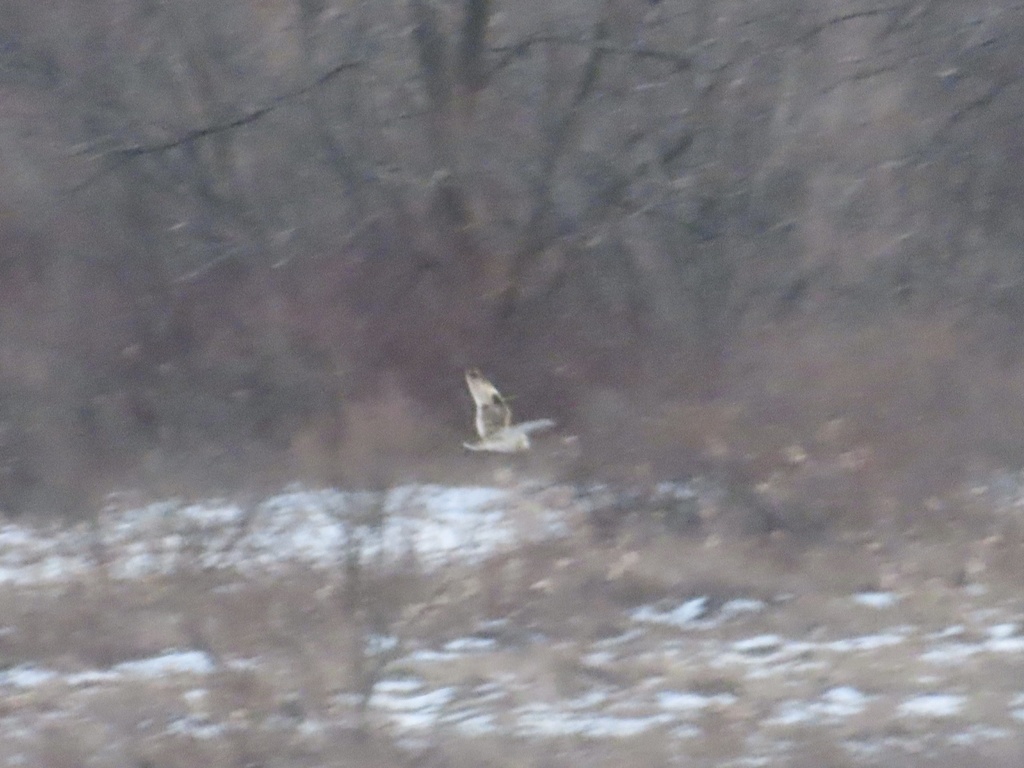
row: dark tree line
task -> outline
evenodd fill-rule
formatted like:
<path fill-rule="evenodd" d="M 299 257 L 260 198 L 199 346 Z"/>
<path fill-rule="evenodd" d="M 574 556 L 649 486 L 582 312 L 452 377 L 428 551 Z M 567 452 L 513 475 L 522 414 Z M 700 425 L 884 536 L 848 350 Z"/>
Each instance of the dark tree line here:
<path fill-rule="evenodd" d="M 599 380 L 618 385 L 662 362 L 679 391 L 706 395 L 720 389 L 729 350 L 752 331 L 794 317 L 846 320 L 960 304 L 967 320 L 993 332 L 1009 356 L 1024 307 L 1021 94 L 1024 12 L 1021 5 L 953 0 L 838 2 L 716 0 L 602 3 L 466 0 L 244 2 L 240 0 L 103 0 L 87 4 L 10 0 L 0 11 L 0 109 L 5 167 L 0 264 L 9 314 L 0 333 L 10 361 L 35 357 L 59 407 L 48 417 L 57 433 L 122 431 L 149 446 L 235 425 L 222 407 L 248 408 L 241 434 L 274 443 L 345 394 L 358 395 L 367 372 L 396 371 L 442 402 L 450 385 L 422 372 L 474 363 L 567 368 L 566 390 Z M 9 403 L 46 400 L 20 363 L 2 371 Z M 199 380 L 211 399 L 166 394 L 192 391 Z"/>

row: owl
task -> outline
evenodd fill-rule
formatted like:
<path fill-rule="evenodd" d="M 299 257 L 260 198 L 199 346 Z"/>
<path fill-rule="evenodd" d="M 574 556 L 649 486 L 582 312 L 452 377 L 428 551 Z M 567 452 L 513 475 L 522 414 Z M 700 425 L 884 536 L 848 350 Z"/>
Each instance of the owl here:
<path fill-rule="evenodd" d="M 555 426 L 555 422 L 549 419 L 540 419 L 513 425 L 511 408 L 495 386 L 476 368 L 470 368 L 465 373 L 465 380 L 476 407 L 475 422 L 476 431 L 480 439 L 474 443 L 463 443 L 467 450 L 506 453 L 522 452 L 530 448 L 529 433 Z"/>

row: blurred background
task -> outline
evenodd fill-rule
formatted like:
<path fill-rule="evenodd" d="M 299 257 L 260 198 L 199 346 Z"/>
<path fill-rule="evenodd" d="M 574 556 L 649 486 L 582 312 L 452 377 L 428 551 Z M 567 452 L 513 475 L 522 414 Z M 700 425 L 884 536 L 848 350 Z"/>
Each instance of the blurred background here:
<path fill-rule="evenodd" d="M 785 492 L 795 516 L 869 522 L 875 514 L 908 515 L 970 475 L 1024 462 L 1024 129 L 1024 8 L 1008 1 L 854 2 L 699 0 L 333 2 L 329 0 L 97 0 L 89 3 L 7 0 L 0 5 L 0 508 L 86 515 L 113 489 L 133 486 L 155 494 L 260 489 L 296 479 L 351 486 L 455 475 L 472 413 L 461 369 L 479 365 L 513 401 L 521 418 L 552 417 L 582 445 L 568 474 L 649 481 L 711 469 L 739 488 L 801 473 Z"/>

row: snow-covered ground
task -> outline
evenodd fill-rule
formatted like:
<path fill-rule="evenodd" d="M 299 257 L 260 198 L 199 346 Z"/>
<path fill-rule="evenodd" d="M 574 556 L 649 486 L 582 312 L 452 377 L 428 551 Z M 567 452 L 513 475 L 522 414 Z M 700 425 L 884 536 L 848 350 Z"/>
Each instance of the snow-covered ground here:
<path fill-rule="evenodd" d="M 363 560 L 394 562 L 413 555 L 421 566 L 435 568 L 454 559 L 470 563 L 522 543 L 525 530 L 517 523 L 525 509 L 536 513 L 529 535 L 544 538 L 566 534 L 564 517 L 543 505 L 544 497 L 553 495 L 536 489 L 519 489 L 513 494 L 494 487 L 400 486 L 382 493 L 292 489 L 249 507 L 223 502 L 184 504 L 173 500 L 131 509 L 109 506 L 94 523 L 40 528 L 10 522 L 0 527 L 0 584 L 33 585 L 64 582 L 90 572 L 101 550 L 112 578 L 138 579 L 183 569 L 230 569 L 242 574 L 272 574 L 299 565 L 334 569 L 351 546 L 358 546 Z"/>
<path fill-rule="evenodd" d="M 714 730 L 740 733 L 735 754 L 716 760 L 716 765 L 770 765 L 812 730 L 827 734 L 853 763 L 884 764 L 899 752 L 926 754 L 1015 739 L 1024 726 L 1024 613 L 1021 605 L 994 598 L 983 581 L 922 595 L 911 589 L 856 589 L 828 599 L 828 616 L 808 621 L 807 594 L 766 592 L 759 584 L 731 597 L 694 592 L 623 607 L 601 635 L 554 636 L 539 627 L 515 627 L 516 616 L 481 619 L 462 637 L 375 635 L 366 641 L 388 659 L 366 702 L 373 720 L 408 750 L 426 747 L 442 733 L 467 740 L 504 735 L 531 740 L 577 738 L 618 741 L 646 736 L 661 739 L 680 764 Z M 7 522 L 0 530 L 0 593 L 66 588 L 95 572 L 100 558 L 109 577 L 124 587 L 184 571 L 209 570 L 240 580 L 285 578 L 294 569 L 336 572 L 348 551 L 384 570 L 413 562 L 426 574 L 473 566 L 531 543 L 570 540 L 585 523 L 588 503 L 568 489 L 406 486 L 381 494 L 293 489 L 254 505 L 159 503 L 134 509 L 112 504 L 94 524 L 66 527 Z M 214 678 L 226 670 L 260 669 L 260 656 L 216 657 L 200 648 L 169 648 L 157 654 L 100 667 L 67 660 L 19 660 L 0 671 L 0 765 L 35 764 L 41 730 L 62 717 L 82 717 L 99 692 L 154 683 L 180 699 L 181 713 L 161 724 L 165 733 L 189 740 L 216 740 L 240 725 L 208 706 Z M 356 693 L 339 689 L 323 709 L 289 719 L 277 714 L 245 728 L 289 728 L 315 745 L 333 728 L 352 728 L 360 702 Z M 27 630 L 0 617 L 0 644 Z M 681 485 L 672 491 L 683 499 L 693 490 Z M 937 599 L 946 601 L 939 611 L 926 610 Z"/>

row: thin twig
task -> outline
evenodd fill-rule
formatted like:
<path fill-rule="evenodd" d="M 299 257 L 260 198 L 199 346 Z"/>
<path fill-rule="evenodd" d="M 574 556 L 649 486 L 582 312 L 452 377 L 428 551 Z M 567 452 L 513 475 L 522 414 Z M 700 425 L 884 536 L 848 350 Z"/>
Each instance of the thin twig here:
<path fill-rule="evenodd" d="M 75 194 L 90 186 L 103 176 L 115 170 L 132 159 L 143 155 L 163 152 L 196 142 L 201 139 L 255 122 L 283 105 L 300 97 L 325 84 L 343 72 L 362 66 L 364 62 L 356 61 L 342 63 L 323 73 L 312 82 L 302 87 L 275 97 L 268 103 L 263 106 L 227 121 L 191 130 L 180 136 L 161 142 L 149 144 L 138 144 L 116 148 L 103 153 L 101 157 L 114 159 L 114 163 L 101 169 L 82 182 L 65 191 L 70 194 Z"/>
<path fill-rule="evenodd" d="M 676 72 L 692 68 L 694 63 L 691 57 L 680 53 L 652 48 L 643 45 L 623 46 L 605 41 L 595 42 L 591 39 L 564 35 L 542 34 L 535 34 L 513 44 L 490 47 L 490 52 L 503 55 L 490 71 L 489 78 L 506 66 L 514 59 L 527 53 L 529 49 L 537 45 L 548 44 L 581 47 L 585 47 L 591 50 L 597 49 L 600 53 L 654 60 L 672 64 Z"/>

